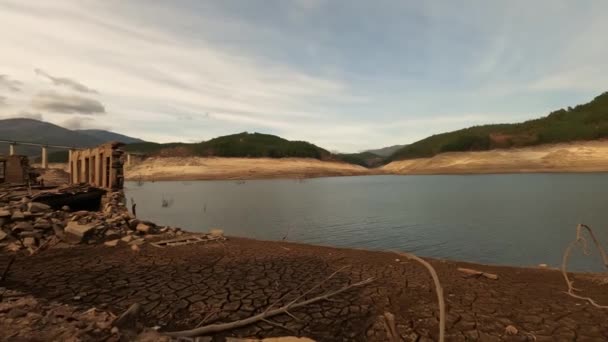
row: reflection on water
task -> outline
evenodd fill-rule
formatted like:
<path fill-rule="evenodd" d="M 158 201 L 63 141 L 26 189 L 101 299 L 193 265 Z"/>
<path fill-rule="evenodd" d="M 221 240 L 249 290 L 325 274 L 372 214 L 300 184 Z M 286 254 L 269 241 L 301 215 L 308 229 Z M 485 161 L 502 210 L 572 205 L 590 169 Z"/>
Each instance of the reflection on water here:
<path fill-rule="evenodd" d="M 373 249 L 410 251 L 419 255 L 484 263 L 529 266 L 546 263 L 552 266 L 559 266 L 562 251 L 574 237 L 576 224 L 582 222 L 592 226 L 604 244 L 608 244 L 608 174 L 513 174 L 508 175 L 440 176 L 377 176 L 322 178 L 303 181 L 292 180 L 157 182 L 138 186 L 136 182 L 127 182 L 127 198 L 134 198 L 137 204 L 138 216 L 162 224 L 177 226 L 194 231 L 206 231 L 212 228 L 221 228 L 229 235 L 281 241 L 286 235 L 288 240 L 316 244 Z M 591 260 L 578 255 L 572 257 L 572 270 L 601 270 L 599 259 L 596 252 Z M 163 200 L 170 200 L 172 205 L 163 207 Z"/>

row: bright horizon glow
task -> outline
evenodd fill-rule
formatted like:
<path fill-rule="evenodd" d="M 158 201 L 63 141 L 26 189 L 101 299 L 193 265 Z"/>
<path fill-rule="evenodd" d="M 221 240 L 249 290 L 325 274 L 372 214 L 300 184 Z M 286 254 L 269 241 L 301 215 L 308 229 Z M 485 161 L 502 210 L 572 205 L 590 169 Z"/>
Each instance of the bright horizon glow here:
<path fill-rule="evenodd" d="M 546 115 L 553 110 L 584 103 L 607 90 L 608 66 L 607 21 L 608 1 L 573 2 L 564 0 L 517 1 L 467 1 L 456 4 L 445 1 L 282 0 L 256 1 L 71 1 L 27 2 L 16 0 L 0 0 L 0 20 L 6 29 L 0 31 L 4 49 L 0 55 L 0 118 L 25 117 L 39 119 L 70 128 L 101 128 L 155 142 L 194 142 L 246 131 L 278 135 L 291 140 L 305 140 L 329 150 L 351 152 L 413 142 L 427 136 L 479 124 L 518 122 Z"/>

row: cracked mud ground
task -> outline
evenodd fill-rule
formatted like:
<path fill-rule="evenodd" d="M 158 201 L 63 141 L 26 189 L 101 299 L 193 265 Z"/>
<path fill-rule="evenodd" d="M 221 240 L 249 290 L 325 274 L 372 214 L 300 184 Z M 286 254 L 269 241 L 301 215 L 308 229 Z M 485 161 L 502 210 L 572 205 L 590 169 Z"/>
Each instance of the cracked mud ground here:
<path fill-rule="evenodd" d="M 218 335 L 216 339 L 226 336 L 264 337 L 294 335 L 306 336 L 321 341 L 386 341 L 386 335 L 379 316 L 386 310 L 396 315 L 397 330 L 405 341 L 429 341 L 437 339 L 438 311 L 431 278 L 422 266 L 391 253 L 343 249 L 277 242 L 270 242 L 233 238 L 225 242 L 172 247 L 161 249 L 145 244 L 137 254 L 127 247 L 84 246 L 65 249 L 53 249 L 36 256 L 18 258 L 4 287 L 30 293 L 40 300 L 58 302 L 85 308 L 106 306 L 115 313 L 120 313 L 134 303 L 143 304 L 146 326 L 161 326 L 163 330 L 194 328 L 211 312 L 218 312 L 209 318 L 207 324 L 241 319 L 263 311 L 287 292 L 302 287 L 286 296 L 284 302 L 293 299 L 343 266 L 351 265 L 310 295 L 316 295 L 368 277 L 376 277 L 374 282 L 362 288 L 355 288 L 328 301 L 321 302 L 293 311 L 297 319 L 284 315 L 273 318 L 283 328 L 263 322 Z M 451 341 L 479 340 L 484 341 L 598 341 L 608 341 L 608 312 L 567 296 L 563 279 L 559 271 L 478 265 L 447 261 L 429 260 L 437 270 L 444 289 L 447 308 L 447 339 Z M 582 274 L 575 274 L 575 286 L 601 303 L 608 303 L 608 286 Z M 499 281 L 481 278 L 464 278 L 457 267 L 468 267 L 500 275 Z M 520 332 L 514 336 L 505 336 L 505 327 L 514 325 Z M 0 267 L 7 262 L 9 255 L 0 253 Z"/>

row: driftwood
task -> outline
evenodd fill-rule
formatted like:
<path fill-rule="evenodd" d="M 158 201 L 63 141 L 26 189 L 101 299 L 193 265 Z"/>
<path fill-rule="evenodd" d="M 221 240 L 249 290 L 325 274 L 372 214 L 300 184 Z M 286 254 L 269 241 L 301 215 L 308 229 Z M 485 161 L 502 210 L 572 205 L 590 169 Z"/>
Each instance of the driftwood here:
<path fill-rule="evenodd" d="M 602 259 L 605 268 L 608 269 L 608 256 L 589 226 L 582 224 L 578 224 L 576 231 L 576 239 L 569 244 L 564 253 L 561 268 L 562 274 L 566 282 L 568 289 L 567 294 L 574 298 L 584 300 L 597 308 L 604 309 L 608 309 L 608 305 L 601 305 L 591 298 L 578 295 L 574 291 L 581 291 L 573 287 L 573 281 L 570 280 L 567 271 L 567 264 L 571 251 L 575 246 L 580 245 L 585 255 L 590 255 L 590 253 L 587 240 L 583 237 L 583 231 L 587 231 L 591 237 L 594 244 L 598 250 Z"/>
<path fill-rule="evenodd" d="M 312 304 L 319 301 L 328 300 L 332 297 L 353 288 L 364 286 L 374 281 L 374 278 L 369 278 L 362 281 L 347 285 L 337 290 L 324 293 L 320 295 L 307 300 L 299 301 L 302 298 L 334 277 L 340 271 L 345 268 L 341 268 L 333 273 L 328 277 L 314 286 L 310 289 L 287 304 L 276 309 L 272 309 L 276 304 L 276 302 L 272 304 L 263 312 L 245 319 L 240 320 L 227 323 L 215 324 L 208 325 L 189 330 L 172 332 L 165 332 L 164 334 L 170 337 L 178 338 L 189 337 L 196 337 L 224 331 L 231 330 L 249 325 L 258 322 L 263 322 L 289 330 L 289 329 L 277 323 L 267 320 L 275 315 L 286 314 L 295 318 L 289 311 Z"/>
<path fill-rule="evenodd" d="M 413 254 L 408 253 L 396 252 L 397 254 L 406 258 L 412 260 L 416 261 L 424 266 L 428 271 L 430 273 L 434 283 L 438 301 L 439 311 L 439 342 L 444 342 L 445 338 L 445 330 L 446 316 L 445 303 L 443 294 L 443 290 L 439 281 L 438 275 L 432 265 L 426 261 L 420 258 Z"/>
<path fill-rule="evenodd" d="M 484 277 L 489 279 L 496 280 L 498 279 L 498 275 L 481 271 L 476 270 L 467 268 L 458 268 L 457 270 L 467 275 L 464 277 Z"/>

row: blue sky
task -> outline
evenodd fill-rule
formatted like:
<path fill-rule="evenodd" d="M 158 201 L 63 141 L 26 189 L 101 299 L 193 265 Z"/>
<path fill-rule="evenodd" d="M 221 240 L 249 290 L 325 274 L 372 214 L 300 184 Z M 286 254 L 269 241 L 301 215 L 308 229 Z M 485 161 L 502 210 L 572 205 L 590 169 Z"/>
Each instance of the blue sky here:
<path fill-rule="evenodd" d="M 331 150 L 351 152 L 388 145 L 410 143 L 429 135 L 483 123 L 516 122 L 545 115 L 555 109 L 585 102 L 608 89 L 608 23 L 603 16 L 608 12 L 607 1 L 361 1 L 357 0 L 147 1 L 22 1 L 0 0 L 0 20 L 5 28 L 0 33 L 4 48 L 0 56 L 0 117 L 34 117 L 72 128 L 104 128 L 158 142 L 207 140 L 216 136 L 246 131 L 271 133 L 295 140 L 307 140 Z"/>

